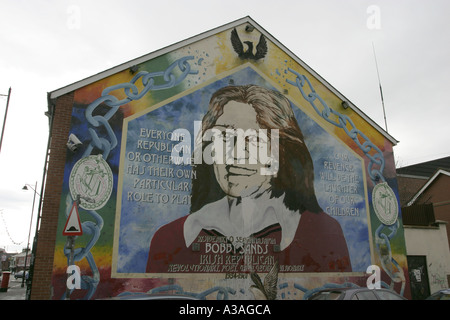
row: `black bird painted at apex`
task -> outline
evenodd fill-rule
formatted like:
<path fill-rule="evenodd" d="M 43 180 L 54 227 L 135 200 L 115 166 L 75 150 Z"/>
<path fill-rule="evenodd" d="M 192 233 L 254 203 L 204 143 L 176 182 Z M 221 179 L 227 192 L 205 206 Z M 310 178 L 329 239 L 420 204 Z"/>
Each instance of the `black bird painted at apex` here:
<path fill-rule="evenodd" d="M 261 34 L 259 41 L 256 47 L 256 54 L 253 53 L 253 42 L 249 41 L 243 41 L 248 47 L 248 49 L 244 51 L 244 46 L 240 39 L 236 29 L 234 28 L 231 33 L 231 42 L 233 47 L 235 51 L 241 59 L 248 59 L 257 60 L 263 58 L 267 53 L 267 43 L 265 37 Z"/>

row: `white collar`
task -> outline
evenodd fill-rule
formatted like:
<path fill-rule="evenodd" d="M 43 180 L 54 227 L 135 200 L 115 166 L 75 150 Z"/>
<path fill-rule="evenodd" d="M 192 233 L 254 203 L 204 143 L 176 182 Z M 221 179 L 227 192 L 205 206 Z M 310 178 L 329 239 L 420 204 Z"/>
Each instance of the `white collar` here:
<path fill-rule="evenodd" d="M 215 230 L 227 237 L 232 237 L 236 239 L 239 237 L 246 238 L 260 231 L 269 226 L 277 223 L 280 224 L 282 231 L 282 237 L 280 245 L 281 250 L 285 249 L 292 241 L 295 235 L 301 216 L 298 211 L 291 211 L 284 205 L 283 201 L 284 195 L 278 198 L 270 198 L 268 192 L 256 199 L 245 196 L 239 204 L 236 204 L 236 199 L 233 199 L 230 204 L 227 197 L 206 205 L 199 210 L 189 215 L 184 224 L 184 235 L 187 248 L 193 243 L 202 229 L 209 230 Z"/>

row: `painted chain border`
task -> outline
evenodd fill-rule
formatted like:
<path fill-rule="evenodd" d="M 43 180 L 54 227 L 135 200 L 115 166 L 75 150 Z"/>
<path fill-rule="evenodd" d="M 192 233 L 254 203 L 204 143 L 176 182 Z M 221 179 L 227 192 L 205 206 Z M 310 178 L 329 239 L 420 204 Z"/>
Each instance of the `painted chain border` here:
<path fill-rule="evenodd" d="M 185 56 L 172 63 L 165 71 L 153 72 L 142 71 L 137 73 L 129 82 L 111 86 L 103 90 L 102 95 L 88 106 L 85 112 L 85 116 L 89 126 L 88 130 L 91 136 L 91 140 L 82 157 L 84 158 L 90 155 L 95 148 L 99 149 L 104 160 L 108 158 L 110 151 L 117 146 L 117 138 L 109 122 L 121 106 L 134 100 L 139 100 L 150 91 L 163 90 L 172 88 L 178 85 L 190 74 L 198 74 L 198 70 L 191 70 L 191 66 L 188 60 L 194 59 L 194 56 Z M 90 251 L 99 239 L 100 233 L 103 226 L 103 218 L 94 210 L 85 210 L 89 215 L 94 218 L 95 222 L 89 221 L 82 222 L 82 227 L 85 233 L 92 235 L 92 237 L 84 248 L 78 248 L 74 250 L 73 262 L 86 258 L 93 275 L 92 277 L 86 276 L 81 276 L 81 289 L 88 290 L 87 294 L 82 298 L 88 300 L 93 296 L 100 281 L 100 274 L 92 254 Z M 105 105 L 110 108 L 103 116 L 99 115 L 93 115 L 96 110 L 101 105 Z M 73 199 L 69 193 L 66 198 L 66 219 L 69 215 Z M 118 90 L 123 90 L 127 97 L 121 100 L 110 93 Z M 96 129 L 102 126 L 105 130 L 109 139 L 100 137 L 97 133 Z M 69 264 L 70 249 L 66 244 L 63 250 Z M 140 78 L 144 87 L 140 93 L 136 83 Z M 162 77 L 165 82 L 161 84 L 156 84 L 155 77 Z M 69 293 L 65 292 L 61 299 L 66 299 L 67 294 L 70 295 L 74 289 L 69 291 Z M 178 76 L 173 73 L 177 69 L 182 72 Z"/>
<path fill-rule="evenodd" d="M 328 122 L 344 130 L 347 135 L 352 139 L 363 152 L 370 161 L 367 168 L 369 176 L 374 185 L 381 183 L 388 185 L 383 175 L 385 164 L 384 157 L 382 151 L 361 131 L 355 126 L 351 118 L 336 111 L 329 107 L 326 103 L 315 90 L 309 79 L 291 68 L 287 70 L 296 76 L 295 81 L 286 79 L 287 83 L 299 89 L 302 96 L 313 107 L 317 114 L 323 118 Z M 399 221 L 397 218 L 392 225 L 387 225 L 382 222 L 375 232 L 375 242 L 377 250 L 383 269 L 392 280 L 389 285 L 383 282 L 383 286 L 393 289 L 394 283 L 401 283 L 400 295 L 404 295 L 405 279 L 404 273 L 398 262 L 393 258 L 390 241 L 396 234 L 399 227 Z M 327 284 L 322 287 L 309 290 L 299 286 L 305 293 L 305 297 L 309 296 L 311 293 L 323 288 L 334 287 L 334 284 Z M 321 112 L 315 102 L 317 99 L 324 109 Z M 388 229 L 391 232 L 387 235 L 383 233 L 384 229 Z M 304 89 L 305 83 L 309 89 L 309 93 L 306 93 Z M 337 117 L 337 121 L 330 119 L 330 115 Z M 364 140 L 362 144 L 358 137 L 358 135 Z M 382 253 L 387 251 L 387 255 Z M 350 130 L 347 125 L 350 125 Z"/>

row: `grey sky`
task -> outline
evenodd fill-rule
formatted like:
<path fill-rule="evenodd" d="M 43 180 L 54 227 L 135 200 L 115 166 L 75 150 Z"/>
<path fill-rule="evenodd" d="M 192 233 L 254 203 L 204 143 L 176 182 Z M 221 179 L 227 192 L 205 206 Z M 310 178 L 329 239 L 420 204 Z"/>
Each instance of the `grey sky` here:
<path fill-rule="evenodd" d="M 12 93 L 0 157 L 0 247 L 16 250 L 6 232 L 6 227 L 14 241 L 26 246 L 34 192 L 20 190 L 25 183 L 34 186 L 37 180 L 40 191 L 48 133 L 48 120 L 43 113 L 47 110 L 47 93 L 112 67 L 238 19 L 248 15 L 325 79 L 379 125 L 385 128 L 373 50 L 375 45 L 386 110 L 388 132 L 400 142 L 394 149 L 394 156 L 399 167 L 450 155 L 448 118 L 449 110 L 447 86 L 450 82 L 449 46 L 450 23 L 447 16 L 450 9 L 449 0 L 371 0 L 355 0 L 229 1 L 153 1 L 135 0 L 121 1 L 111 0 L 77 1 L 0 0 L 0 94 L 6 94 L 11 86 Z M 7 99 L 0 96 L 0 115 L 2 122 Z"/>

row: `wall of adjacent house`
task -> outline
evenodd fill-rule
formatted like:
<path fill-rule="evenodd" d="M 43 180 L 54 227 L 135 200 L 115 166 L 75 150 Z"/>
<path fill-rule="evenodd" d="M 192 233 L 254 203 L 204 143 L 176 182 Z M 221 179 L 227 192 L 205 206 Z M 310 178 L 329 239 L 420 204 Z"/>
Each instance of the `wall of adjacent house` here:
<path fill-rule="evenodd" d="M 450 253 L 446 228 L 447 223 L 441 222 L 436 225 L 438 226 L 430 226 L 426 227 L 416 226 L 405 226 L 405 237 L 407 252 L 407 256 L 426 256 L 428 276 L 431 294 L 442 289 L 447 289 L 450 285 L 448 281 L 450 274 Z"/>
<path fill-rule="evenodd" d="M 415 201 L 416 204 L 420 204 L 422 203 L 427 204 L 432 203 L 436 220 L 442 220 L 448 222 L 446 226 L 447 234 L 450 234 L 450 192 L 449 194 L 450 186 L 450 177 L 448 171 L 442 171 L 433 181 Z M 450 247 L 450 239 L 448 239 L 448 244 Z"/>

